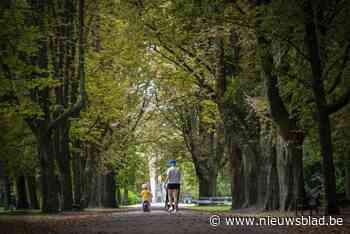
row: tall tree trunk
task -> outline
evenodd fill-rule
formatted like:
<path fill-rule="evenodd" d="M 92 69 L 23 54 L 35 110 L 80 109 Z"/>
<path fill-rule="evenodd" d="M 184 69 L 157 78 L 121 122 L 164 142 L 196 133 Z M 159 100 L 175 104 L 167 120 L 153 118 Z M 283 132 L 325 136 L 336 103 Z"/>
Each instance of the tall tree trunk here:
<path fill-rule="evenodd" d="M 121 190 L 120 185 L 118 182 L 116 185 L 116 198 L 118 206 L 119 204 L 123 204 L 122 201 Z"/>
<path fill-rule="evenodd" d="M 56 134 L 58 134 L 58 141 L 56 147 L 57 151 L 56 161 L 57 159 L 60 175 L 60 181 L 63 200 L 62 210 L 67 211 L 71 211 L 73 202 L 72 182 L 71 167 L 71 162 L 69 146 L 69 122 L 65 121 L 63 124 L 58 127 Z"/>
<path fill-rule="evenodd" d="M 324 185 L 325 193 L 326 207 L 325 214 L 339 214 L 339 209 L 337 203 L 336 188 L 336 184 L 335 171 L 333 159 L 333 148 L 332 144 L 330 123 L 329 116 L 323 113 L 322 109 L 318 112 L 319 124 L 318 122 L 319 130 L 319 136 L 321 148 L 322 166 L 323 175 L 324 179 Z"/>
<path fill-rule="evenodd" d="M 105 180 L 104 192 L 103 201 L 103 206 L 106 207 L 114 208 L 117 207 L 116 198 L 116 186 L 115 175 L 115 171 L 110 171 L 104 176 Z"/>
<path fill-rule="evenodd" d="M 192 151 L 192 157 L 197 159 L 195 159 L 194 161 L 198 182 L 199 188 L 198 186 L 199 197 L 211 197 L 216 195 L 217 180 L 218 172 L 218 167 L 217 162 L 210 162 L 212 161 L 209 157 L 213 157 L 213 155 L 209 154 L 201 154 L 198 152 L 196 153 Z"/>
<path fill-rule="evenodd" d="M 74 204 L 81 206 L 82 194 L 82 181 L 81 177 L 82 177 L 81 158 L 81 153 L 79 152 L 74 155 L 73 162 L 73 172 L 74 190 Z"/>
<path fill-rule="evenodd" d="M 125 185 L 123 192 L 123 205 L 128 205 L 128 189 Z"/>
<path fill-rule="evenodd" d="M 294 192 L 296 188 L 293 185 L 294 180 L 293 173 L 293 157 L 288 149 L 286 144 L 282 137 L 278 135 L 277 138 L 276 150 L 277 160 L 277 170 L 279 182 L 279 193 L 280 197 L 279 206 L 281 211 L 286 211 L 293 208 L 294 201 L 295 201 Z"/>
<path fill-rule="evenodd" d="M 307 0 L 303 6 L 304 15 L 305 37 L 305 45 L 308 51 L 308 55 L 309 55 L 312 74 L 312 88 L 314 97 L 316 104 L 316 110 L 319 140 L 321 149 L 322 166 L 324 185 L 326 206 L 325 213 L 328 214 L 339 214 L 339 209 L 337 204 L 335 171 L 333 159 L 333 151 L 329 113 L 323 81 L 323 67 L 321 54 L 323 53 L 320 43 L 320 35 L 315 20 L 318 22 L 322 19 L 317 18 L 324 13 L 322 8 L 318 8 L 318 14 L 315 14 L 313 5 L 310 0 Z"/>
<path fill-rule="evenodd" d="M 199 197 L 211 197 L 216 195 L 217 179 L 218 171 L 214 169 L 215 170 L 209 170 L 208 173 L 203 176 L 201 175 L 198 176 L 199 190 Z"/>
<path fill-rule="evenodd" d="M 25 182 L 26 184 L 24 175 L 20 175 L 16 177 L 16 193 L 17 197 L 16 208 L 19 209 L 25 209 L 29 208 L 27 192 Z"/>
<path fill-rule="evenodd" d="M 30 207 L 32 209 L 39 209 L 39 204 L 37 194 L 37 188 L 35 176 L 27 176 L 26 178 L 28 191 L 29 195 Z"/>
<path fill-rule="evenodd" d="M 10 206 L 12 202 L 11 197 L 11 181 L 9 177 L 5 175 L 4 178 L 4 208 L 5 210 L 9 210 Z"/>
<path fill-rule="evenodd" d="M 244 176 L 244 169 L 242 160 L 242 153 L 238 146 L 237 145 L 233 140 L 230 140 L 229 145 L 229 154 L 231 167 L 232 175 L 231 189 L 232 199 L 232 209 L 238 209 L 243 207 L 245 200 Z"/>
<path fill-rule="evenodd" d="M 270 132 L 263 141 L 265 142 L 264 146 L 263 146 L 266 151 L 264 151 L 266 161 L 267 161 L 266 167 L 267 171 L 266 180 L 266 193 L 264 197 L 265 198 L 264 203 L 262 208 L 265 210 L 275 210 L 279 209 L 280 201 L 280 197 L 279 178 L 277 168 L 277 156 L 275 139 L 276 137 L 273 130 L 270 130 Z"/>
<path fill-rule="evenodd" d="M 102 181 L 103 177 L 99 175 L 97 171 L 95 171 L 95 172 L 90 180 L 91 181 L 91 185 L 90 187 L 91 191 L 90 192 L 91 194 L 88 205 L 90 207 L 101 207 L 102 205 L 102 196 L 103 192 Z"/>
<path fill-rule="evenodd" d="M 290 143 L 287 147 L 292 157 L 291 159 L 292 163 L 292 168 L 293 172 L 292 173 L 293 177 L 294 199 L 298 198 L 299 199 L 305 199 L 304 175 L 303 168 L 303 149 L 302 145 L 303 139 L 298 142 Z M 293 202 L 293 209 L 295 206 L 295 199 Z"/>
<path fill-rule="evenodd" d="M 267 92 L 267 98 L 269 102 L 271 116 L 273 121 L 278 126 L 279 141 L 277 153 L 278 171 L 280 175 L 280 194 L 281 198 L 280 205 L 281 210 L 285 210 L 292 209 L 297 198 L 302 199 L 303 201 L 305 195 L 303 173 L 303 158 L 302 147 L 304 138 L 304 134 L 298 127 L 297 121 L 288 111 L 283 100 L 281 98 L 278 86 L 278 78 L 274 73 L 273 55 L 271 53 L 271 43 L 265 38 L 264 34 L 260 33 L 260 29 L 258 27 L 257 34 L 258 38 L 259 54 L 262 64 L 262 74 L 265 81 L 265 85 Z"/>
<path fill-rule="evenodd" d="M 54 162 L 55 158 L 53 155 L 54 153 L 51 136 L 50 138 L 48 134 L 43 133 L 37 138 L 39 150 L 40 160 L 41 178 L 42 200 L 42 211 L 45 213 L 55 213 L 59 211 L 59 204 L 57 182 L 56 184 L 57 179 L 54 172 L 55 170 Z"/>
<path fill-rule="evenodd" d="M 208 197 L 215 196 L 216 192 L 218 169 L 221 165 L 224 153 L 222 147 L 222 140 L 218 131 L 216 134 L 209 132 L 207 124 L 203 123 L 198 114 L 192 111 L 186 112 L 186 116 L 183 117 L 186 119 L 188 125 L 184 131 L 186 145 L 191 155 L 195 168 L 196 174 L 198 178 L 199 186 L 199 197 Z M 200 108 L 198 108 L 198 112 L 200 112 Z"/>
<path fill-rule="evenodd" d="M 252 146 L 245 146 L 242 152 L 243 158 L 244 183 L 245 193 L 244 191 L 245 197 L 245 201 L 243 207 L 248 207 L 256 205 L 257 201 L 258 189 L 257 179 L 258 180 L 257 176 L 259 172 L 258 171 L 257 161 L 258 159 L 255 154 L 251 149 L 250 147 L 254 147 Z"/>
<path fill-rule="evenodd" d="M 346 162 L 345 171 L 345 189 L 347 201 L 348 199 L 350 202 L 350 161 L 348 161 Z"/>

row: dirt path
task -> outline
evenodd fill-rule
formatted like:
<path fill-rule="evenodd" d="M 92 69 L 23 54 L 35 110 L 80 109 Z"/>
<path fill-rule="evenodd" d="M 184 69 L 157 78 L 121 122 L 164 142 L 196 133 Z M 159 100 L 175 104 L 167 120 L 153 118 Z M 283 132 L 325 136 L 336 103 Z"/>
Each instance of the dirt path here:
<path fill-rule="evenodd" d="M 143 213 L 137 208 L 131 208 L 105 214 L 91 215 L 87 218 L 72 214 L 70 219 L 68 214 L 47 218 L 46 222 L 21 219 L 22 222 L 13 220 L 5 226 L 1 226 L 5 223 L 0 221 L 0 234 L 25 233 L 27 234 L 32 233 L 39 234 L 43 233 L 72 234 L 129 234 L 148 234 L 152 233 L 169 234 L 203 233 L 206 234 L 230 233 L 239 234 L 247 233 L 251 234 L 272 233 L 305 233 L 312 234 L 325 233 L 350 234 L 350 227 L 349 222 L 342 226 L 331 227 L 329 226 L 306 226 L 249 226 L 245 225 L 237 226 L 227 226 L 223 220 L 216 228 L 209 224 L 209 219 L 213 214 L 194 211 L 184 209 L 175 214 L 170 214 L 162 209 L 155 209 L 148 213 Z M 224 218 L 229 214 L 221 214 Z"/>
<path fill-rule="evenodd" d="M 261 227 L 244 225 L 240 226 L 231 226 L 225 225 L 225 221 L 221 221 L 221 224 L 215 227 L 211 226 L 209 220 L 213 214 L 197 212 L 198 211 L 182 210 L 175 214 L 171 214 L 161 209 L 154 210 L 150 213 L 145 213 L 134 209 L 127 212 L 114 213 L 94 225 L 89 225 L 77 227 L 75 229 L 71 229 L 69 233 L 117 234 L 126 233 L 135 234 L 139 233 L 148 234 L 154 233 L 167 234 L 190 234 L 194 233 L 203 234 L 233 233 L 238 234 L 248 233 L 251 234 L 274 233 L 306 233 L 310 234 L 315 233 L 325 233 L 350 234 L 350 227 L 348 223 L 346 226 L 328 227 L 322 226 L 317 227 L 285 226 L 265 226 Z M 222 217 L 227 217 L 228 215 L 222 214 Z"/>
<path fill-rule="evenodd" d="M 225 225 L 221 225 L 218 227 L 214 227 L 210 226 L 209 221 L 210 214 L 195 212 L 187 210 L 182 210 L 175 214 L 170 214 L 163 210 L 157 209 L 147 214 L 137 210 L 133 210 L 128 212 L 115 213 L 111 215 L 95 225 L 91 226 L 89 225 L 77 227 L 68 233 L 86 233 L 107 234 L 127 233 L 134 234 L 138 233 L 149 234 L 153 233 L 170 234 L 203 233 L 209 234 L 210 233 L 253 233 L 251 234 L 260 233 L 271 233 L 272 230 L 261 230 L 247 227 L 243 228 L 239 227 L 225 227 Z"/>

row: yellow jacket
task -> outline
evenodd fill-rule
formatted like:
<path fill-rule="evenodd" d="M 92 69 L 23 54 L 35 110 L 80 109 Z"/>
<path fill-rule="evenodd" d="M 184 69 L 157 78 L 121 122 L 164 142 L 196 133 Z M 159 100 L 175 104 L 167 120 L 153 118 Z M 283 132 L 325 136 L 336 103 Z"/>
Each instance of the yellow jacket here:
<path fill-rule="evenodd" d="M 152 193 L 147 189 L 146 189 L 141 192 L 141 196 L 143 201 L 147 201 L 151 202 L 152 198 Z"/>

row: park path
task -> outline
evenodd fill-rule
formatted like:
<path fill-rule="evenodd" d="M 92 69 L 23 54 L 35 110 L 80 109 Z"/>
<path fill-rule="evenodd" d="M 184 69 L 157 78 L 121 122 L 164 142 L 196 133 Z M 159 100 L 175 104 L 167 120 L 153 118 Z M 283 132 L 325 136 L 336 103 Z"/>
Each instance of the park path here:
<path fill-rule="evenodd" d="M 78 233 L 97 234 L 144 234 L 199 234 L 244 234 L 251 234 L 276 233 L 280 234 L 285 233 L 297 233 L 320 234 L 325 233 L 350 234 L 350 227 L 348 222 L 346 226 L 338 227 L 329 227 L 321 226 L 317 227 L 286 226 L 265 226 L 261 227 L 253 226 L 228 226 L 223 223 L 215 227 L 210 225 L 209 220 L 213 213 L 208 213 L 196 211 L 192 211 L 186 208 L 181 210 L 175 214 L 170 214 L 160 207 L 153 208 L 153 210 L 149 213 L 142 212 L 140 208 L 130 208 L 126 211 L 113 213 L 107 217 L 98 221 L 93 225 L 87 225 L 74 228 L 69 230 L 69 232 L 61 232 L 74 234 Z M 222 216 L 228 216 L 228 214 L 221 214 Z"/>
<path fill-rule="evenodd" d="M 69 230 L 69 233 L 110 234 L 120 234 L 125 233 L 136 234 L 140 233 L 145 234 L 157 233 L 162 234 L 182 234 L 203 233 L 207 234 L 216 233 L 234 233 L 238 234 L 249 233 L 253 234 L 264 233 L 279 233 L 281 232 L 265 229 L 261 230 L 253 227 L 228 227 L 224 225 L 221 225 L 217 227 L 212 227 L 209 223 L 210 214 L 187 210 L 181 210 L 175 214 L 171 214 L 161 209 L 157 208 L 148 213 L 145 213 L 139 210 L 131 209 L 126 212 L 120 212 L 114 213 L 93 225 L 88 225 L 76 227 L 72 230 Z"/>
<path fill-rule="evenodd" d="M 313 234 L 329 234 L 333 233 L 340 234 L 350 234 L 350 223 L 348 218 L 345 226 L 317 226 L 246 226 L 227 226 L 223 221 L 220 226 L 214 227 L 209 224 L 209 218 L 216 214 L 190 210 L 187 208 L 183 208 L 176 214 L 167 213 L 160 205 L 152 207 L 152 211 L 148 213 L 142 212 L 139 206 L 111 210 L 105 213 L 97 212 L 65 213 L 57 215 L 47 216 L 43 218 L 32 216 L 15 217 L 1 220 L 0 215 L 0 234 L 11 234 L 15 233 L 22 234 L 102 234 L 176 234 L 229 234 L 240 234 L 287 233 L 298 234 L 302 233 Z M 226 217 L 233 214 L 225 213 L 223 214 L 217 214 Z"/>

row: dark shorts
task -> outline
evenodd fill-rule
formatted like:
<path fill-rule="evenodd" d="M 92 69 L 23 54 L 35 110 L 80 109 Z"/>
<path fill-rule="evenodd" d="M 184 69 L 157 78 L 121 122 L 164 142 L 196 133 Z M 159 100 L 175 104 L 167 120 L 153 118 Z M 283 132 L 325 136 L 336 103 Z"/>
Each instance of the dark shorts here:
<path fill-rule="evenodd" d="M 179 190 L 180 188 L 180 184 L 168 184 L 167 187 L 167 189 L 175 189 Z"/>

